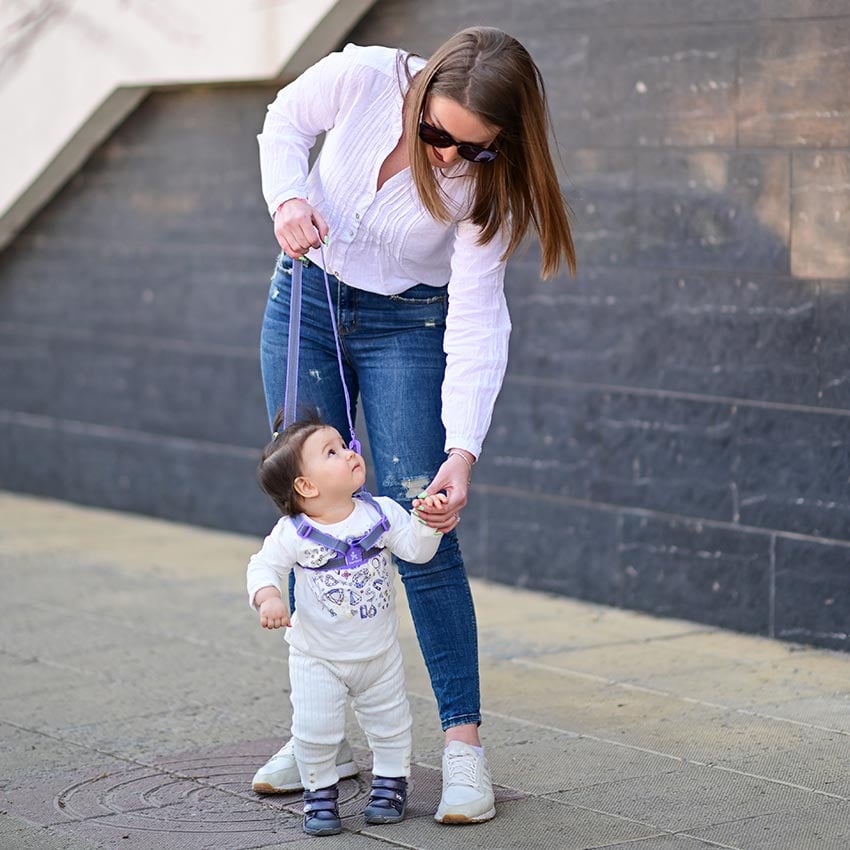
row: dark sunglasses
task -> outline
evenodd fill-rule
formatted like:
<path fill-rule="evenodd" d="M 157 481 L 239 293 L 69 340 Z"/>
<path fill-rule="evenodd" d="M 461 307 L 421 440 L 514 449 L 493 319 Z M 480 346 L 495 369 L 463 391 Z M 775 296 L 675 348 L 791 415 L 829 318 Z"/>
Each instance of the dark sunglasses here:
<path fill-rule="evenodd" d="M 496 158 L 498 151 L 470 143 L 456 141 L 448 133 L 435 127 L 420 119 L 418 134 L 420 139 L 427 144 L 437 148 L 447 148 L 455 145 L 460 156 L 465 159 L 472 162 L 487 163 L 491 162 Z"/>

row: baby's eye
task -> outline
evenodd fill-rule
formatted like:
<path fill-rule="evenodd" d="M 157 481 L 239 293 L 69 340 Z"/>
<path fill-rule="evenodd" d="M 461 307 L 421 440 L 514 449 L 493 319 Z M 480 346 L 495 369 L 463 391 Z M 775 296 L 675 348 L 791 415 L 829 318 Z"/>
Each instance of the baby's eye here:
<path fill-rule="evenodd" d="M 329 449 L 328 455 L 331 456 L 336 454 L 336 450 L 334 449 Z"/>

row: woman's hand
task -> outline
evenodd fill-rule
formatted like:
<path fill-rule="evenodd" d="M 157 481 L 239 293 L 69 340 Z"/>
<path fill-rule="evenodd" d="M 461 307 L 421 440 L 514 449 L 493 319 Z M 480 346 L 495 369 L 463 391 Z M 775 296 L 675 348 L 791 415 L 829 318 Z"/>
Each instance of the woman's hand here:
<path fill-rule="evenodd" d="M 327 235 L 329 227 L 319 212 L 304 199 L 292 198 L 283 203 L 276 212 L 274 218 L 274 233 L 281 248 L 293 259 L 297 259 L 304 255 L 310 247 L 318 248 Z"/>
<path fill-rule="evenodd" d="M 456 454 L 451 454 L 441 466 L 433 480 L 420 497 L 414 499 L 412 505 L 423 521 L 436 530 L 446 533 L 456 528 L 460 518 L 460 512 L 467 502 L 470 464 Z M 446 500 L 442 505 L 430 504 L 424 501 L 426 496 L 440 492 L 445 492 Z"/>

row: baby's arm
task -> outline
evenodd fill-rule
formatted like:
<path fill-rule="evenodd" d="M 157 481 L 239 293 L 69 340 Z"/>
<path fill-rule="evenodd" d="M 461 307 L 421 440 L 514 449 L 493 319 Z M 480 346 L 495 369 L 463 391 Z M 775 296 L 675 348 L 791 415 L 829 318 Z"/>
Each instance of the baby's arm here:
<path fill-rule="evenodd" d="M 272 629 L 290 625 L 290 615 L 286 600 L 282 599 L 281 580 L 288 578 L 289 571 L 296 558 L 290 525 L 285 520 L 281 520 L 264 540 L 262 548 L 250 558 L 247 570 L 247 585 L 249 605 L 258 611 L 261 627 Z"/>
<path fill-rule="evenodd" d="M 259 613 L 260 624 L 263 628 L 274 629 L 291 625 L 288 607 L 282 598 L 280 590 L 273 586 L 267 586 L 258 590 L 253 599 Z"/>
<path fill-rule="evenodd" d="M 414 563 L 425 563 L 434 556 L 442 538 L 442 534 L 427 525 L 423 520 L 411 513 L 407 513 L 402 506 L 390 499 L 381 497 L 381 501 L 391 525 L 390 530 L 382 537 L 383 543 L 393 554 L 402 559 Z M 438 494 L 441 498 L 445 498 L 442 494 Z"/>

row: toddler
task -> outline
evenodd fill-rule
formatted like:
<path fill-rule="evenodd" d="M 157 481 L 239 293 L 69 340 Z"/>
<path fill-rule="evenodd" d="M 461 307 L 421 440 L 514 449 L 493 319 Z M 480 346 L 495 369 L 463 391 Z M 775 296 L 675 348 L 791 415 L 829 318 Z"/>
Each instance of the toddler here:
<path fill-rule="evenodd" d="M 365 470 L 363 456 L 347 447 L 339 432 L 311 414 L 278 432 L 264 450 L 258 472 L 259 483 L 283 514 L 247 567 L 247 584 L 250 603 L 258 612 L 261 626 L 270 629 L 285 627 L 289 653 L 294 753 L 304 789 L 304 831 L 312 835 L 333 835 L 342 831 L 338 808 L 337 750 L 344 737 L 345 707 L 348 696 L 373 753 L 373 783 L 364 815 L 369 824 L 396 823 L 404 818 L 412 745 L 412 722 L 406 694 L 394 599 L 393 569 L 390 553 L 413 563 L 425 563 L 434 556 L 442 535 L 388 497 L 373 497 L 364 490 Z M 280 588 L 294 568 L 297 609 L 291 614 Z M 444 504 L 445 497 L 441 493 L 421 500 L 432 507 Z M 274 428 L 279 429 L 282 416 L 278 413 Z"/>

